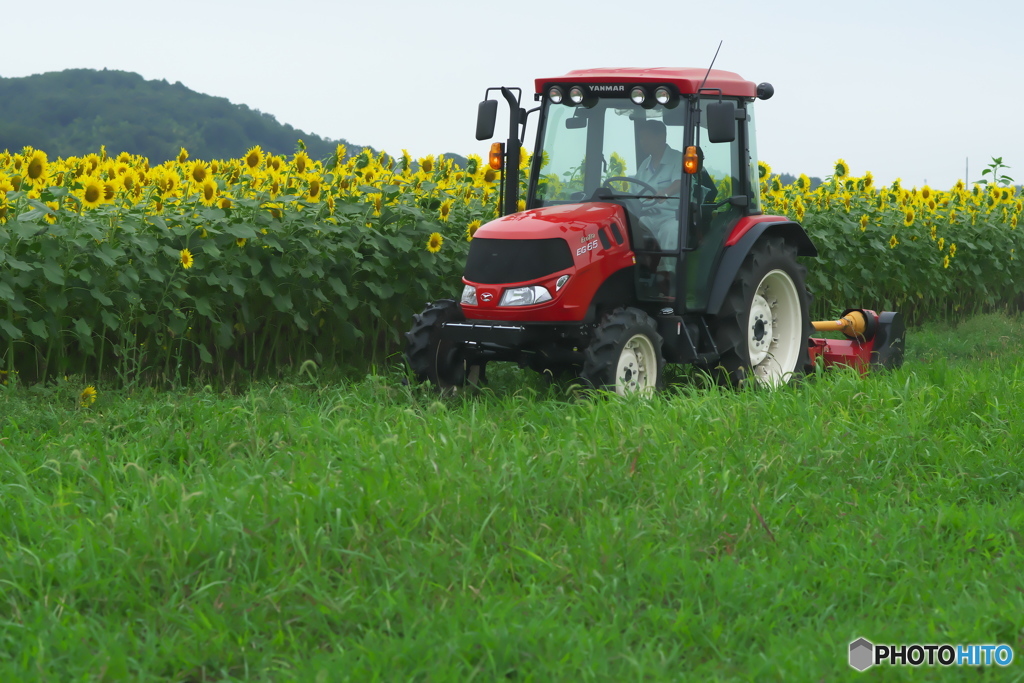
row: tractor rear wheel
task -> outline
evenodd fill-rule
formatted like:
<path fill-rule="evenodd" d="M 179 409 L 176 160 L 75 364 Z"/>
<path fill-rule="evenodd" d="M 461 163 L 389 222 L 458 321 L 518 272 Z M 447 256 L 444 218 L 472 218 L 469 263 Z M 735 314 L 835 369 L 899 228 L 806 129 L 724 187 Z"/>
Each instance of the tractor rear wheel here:
<path fill-rule="evenodd" d="M 445 299 L 430 304 L 419 314 L 415 315 L 413 327 L 405 335 L 407 342 L 405 355 L 410 368 L 419 382 L 429 381 L 438 389 L 449 389 L 464 385 L 468 380 L 474 383 L 483 377 L 483 365 L 467 365 L 462 344 L 456 341 L 441 339 L 441 330 L 444 323 L 463 320 L 463 316 L 459 304 L 453 300 Z"/>
<path fill-rule="evenodd" d="M 812 333 L 809 310 L 811 298 L 805 283 L 806 269 L 797 262 L 797 248 L 780 237 L 769 237 L 758 242 L 744 260 L 714 322 L 713 335 L 720 354 L 716 377 L 721 384 L 739 386 L 752 379 L 762 386 L 774 387 L 787 383 L 792 378 L 806 374 L 813 369 L 809 359 L 808 340 Z"/>
<path fill-rule="evenodd" d="M 595 331 L 591 341 L 584 353 L 584 363 L 580 376 L 586 383 L 595 388 L 608 390 L 623 395 L 638 392 L 648 395 L 661 388 L 663 381 L 664 358 L 661 351 L 662 341 L 654 321 L 644 312 L 635 308 L 619 308 L 606 315 Z"/>

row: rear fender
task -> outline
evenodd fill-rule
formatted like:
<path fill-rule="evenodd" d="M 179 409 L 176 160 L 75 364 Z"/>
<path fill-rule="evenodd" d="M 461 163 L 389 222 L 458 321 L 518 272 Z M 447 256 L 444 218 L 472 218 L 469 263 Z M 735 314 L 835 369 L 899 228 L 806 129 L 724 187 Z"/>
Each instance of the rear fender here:
<path fill-rule="evenodd" d="M 818 251 L 799 223 L 786 220 L 758 222 L 745 230 L 737 241 L 727 240 L 725 249 L 711 288 L 706 312 L 711 315 L 717 315 L 731 286 L 735 279 L 745 259 L 757 241 L 763 237 L 781 236 L 789 243 L 796 244 L 798 256 L 817 256 Z"/>

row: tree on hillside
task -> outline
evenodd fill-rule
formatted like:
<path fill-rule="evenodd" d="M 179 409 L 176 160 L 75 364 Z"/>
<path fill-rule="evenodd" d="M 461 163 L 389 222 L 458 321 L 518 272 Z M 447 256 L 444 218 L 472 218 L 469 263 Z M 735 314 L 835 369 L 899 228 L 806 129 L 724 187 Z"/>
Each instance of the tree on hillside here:
<path fill-rule="evenodd" d="M 179 82 L 171 84 L 164 80 L 146 80 L 136 73 L 104 70 L 74 69 L 19 78 L 0 78 L 0 149 L 19 150 L 28 145 L 45 151 L 52 157 L 78 156 L 98 151 L 103 144 L 111 154 L 123 151 L 143 155 L 156 164 L 175 157 L 184 146 L 193 158 L 235 158 L 241 156 L 255 144 L 272 154 L 294 153 L 297 140 L 302 138 L 311 157 L 328 158 L 340 142 L 354 155 L 364 148 L 344 141 L 327 139 L 278 122 L 276 117 L 221 98 L 194 92 Z"/>

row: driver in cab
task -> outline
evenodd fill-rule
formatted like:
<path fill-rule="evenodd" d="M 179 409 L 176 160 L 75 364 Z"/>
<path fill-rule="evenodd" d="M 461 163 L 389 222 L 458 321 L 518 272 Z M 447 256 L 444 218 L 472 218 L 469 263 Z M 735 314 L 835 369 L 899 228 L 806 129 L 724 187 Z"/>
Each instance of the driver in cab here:
<path fill-rule="evenodd" d="M 641 122 L 638 137 L 638 158 L 642 159 L 636 174 L 637 179 L 652 187 L 658 200 L 645 210 L 643 222 L 651 229 L 663 250 L 673 250 L 677 247 L 678 231 L 678 217 L 679 195 L 682 182 L 683 155 L 681 151 L 671 148 L 667 143 L 667 134 L 665 124 L 654 119 Z M 670 198 L 675 201 L 665 201 Z"/>

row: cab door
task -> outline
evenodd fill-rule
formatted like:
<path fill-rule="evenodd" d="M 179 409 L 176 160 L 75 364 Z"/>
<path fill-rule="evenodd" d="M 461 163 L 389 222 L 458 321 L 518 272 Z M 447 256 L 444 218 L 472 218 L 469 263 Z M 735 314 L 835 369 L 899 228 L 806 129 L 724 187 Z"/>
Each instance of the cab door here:
<path fill-rule="evenodd" d="M 750 159 L 756 165 L 756 152 L 749 143 L 754 137 L 747 135 L 747 124 L 752 125 L 746 103 L 741 100 L 734 101 L 739 116 L 734 123 L 734 139 L 728 142 L 710 142 L 707 129 L 708 114 L 707 104 L 720 101 L 717 97 L 701 99 L 700 131 L 696 131 L 703 157 L 702 169 L 691 181 L 689 224 L 687 232 L 688 250 L 685 255 L 687 284 L 686 291 L 686 309 L 691 310 L 702 310 L 706 307 L 712 280 L 720 262 L 725 242 L 738 221 L 758 206 L 758 187 L 751 184 Z"/>

